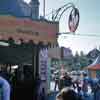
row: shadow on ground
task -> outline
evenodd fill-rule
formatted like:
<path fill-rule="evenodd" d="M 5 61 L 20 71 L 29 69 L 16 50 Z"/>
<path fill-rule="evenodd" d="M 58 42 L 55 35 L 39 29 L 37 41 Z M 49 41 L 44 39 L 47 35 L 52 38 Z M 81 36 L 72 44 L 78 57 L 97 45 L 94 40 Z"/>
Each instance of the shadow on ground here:
<path fill-rule="evenodd" d="M 56 100 L 56 96 L 58 92 L 50 92 L 52 93 L 48 94 L 48 100 Z"/>

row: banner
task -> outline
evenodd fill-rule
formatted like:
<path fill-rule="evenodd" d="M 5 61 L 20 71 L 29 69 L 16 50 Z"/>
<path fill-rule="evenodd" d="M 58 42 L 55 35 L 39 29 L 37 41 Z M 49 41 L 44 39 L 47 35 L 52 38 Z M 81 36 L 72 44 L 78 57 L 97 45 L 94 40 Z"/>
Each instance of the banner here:
<path fill-rule="evenodd" d="M 40 50 L 39 59 L 39 72 L 41 80 L 45 80 L 46 82 L 47 78 L 47 74 L 48 70 L 47 72 L 48 66 L 48 50 L 45 48 L 44 48 Z"/>

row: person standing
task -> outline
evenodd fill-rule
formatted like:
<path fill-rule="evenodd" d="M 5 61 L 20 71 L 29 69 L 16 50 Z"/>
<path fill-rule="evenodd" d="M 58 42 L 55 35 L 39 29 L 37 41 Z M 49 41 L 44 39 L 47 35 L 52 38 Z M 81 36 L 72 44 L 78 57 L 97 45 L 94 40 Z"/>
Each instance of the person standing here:
<path fill-rule="evenodd" d="M 55 92 L 59 83 L 59 77 L 56 73 L 55 75 L 55 79 L 53 80 L 55 80 L 55 84 L 54 88 Z"/>
<path fill-rule="evenodd" d="M 82 87 L 83 95 L 86 96 L 87 96 L 88 90 L 89 81 L 88 83 L 88 77 L 87 73 L 84 72 L 83 75 L 83 83 Z"/>
<path fill-rule="evenodd" d="M 93 83 L 92 88 L 93 96 L 94 100 L 100 100 L 100 84 L 97 78 L 95 78 L 94 80 L 93 78 Z"/>
<path fill-rule="evenodd" d="M 2 95 L 0 96 L 2 96 L 2 100 L 10 100 L 10 95 L 11 89 L 10 85 L 7 80 L 0 76 L 0 83 L 2 91 Z"/>
<path fill-rule="evenodd" d="M 73 84 L 72 79 L 68 74 L 68 73 L 65 72 L 63 76 L 62 75 L 59 81 L 59 89 L 61 90 L 66 87 L 69 87 Z"/>

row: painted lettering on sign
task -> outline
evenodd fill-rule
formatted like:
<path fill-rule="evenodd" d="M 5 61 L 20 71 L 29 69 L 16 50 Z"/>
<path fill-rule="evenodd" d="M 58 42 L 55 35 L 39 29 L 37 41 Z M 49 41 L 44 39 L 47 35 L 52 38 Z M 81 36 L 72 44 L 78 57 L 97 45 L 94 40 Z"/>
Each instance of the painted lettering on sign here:
<path fill-rule="evenodd" d="M 45 80 L 46 82 L 47 78 L 47 74 L 48 60 L 48 50 L 46 49 L 42 49 L 40 50 L 39 59 L 39 71 L 41 80 Z"/>

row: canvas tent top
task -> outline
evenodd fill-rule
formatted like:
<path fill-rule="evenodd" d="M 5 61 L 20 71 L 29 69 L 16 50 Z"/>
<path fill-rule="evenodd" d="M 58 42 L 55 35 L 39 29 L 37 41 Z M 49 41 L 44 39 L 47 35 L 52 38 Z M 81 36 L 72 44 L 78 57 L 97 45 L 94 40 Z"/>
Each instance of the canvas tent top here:
<path fill-rule="evenodd" d="M 92 64 L 87 67 L 87 69 L 94 70 L 100 70 L 100 55 L 99 55 Z"/>

